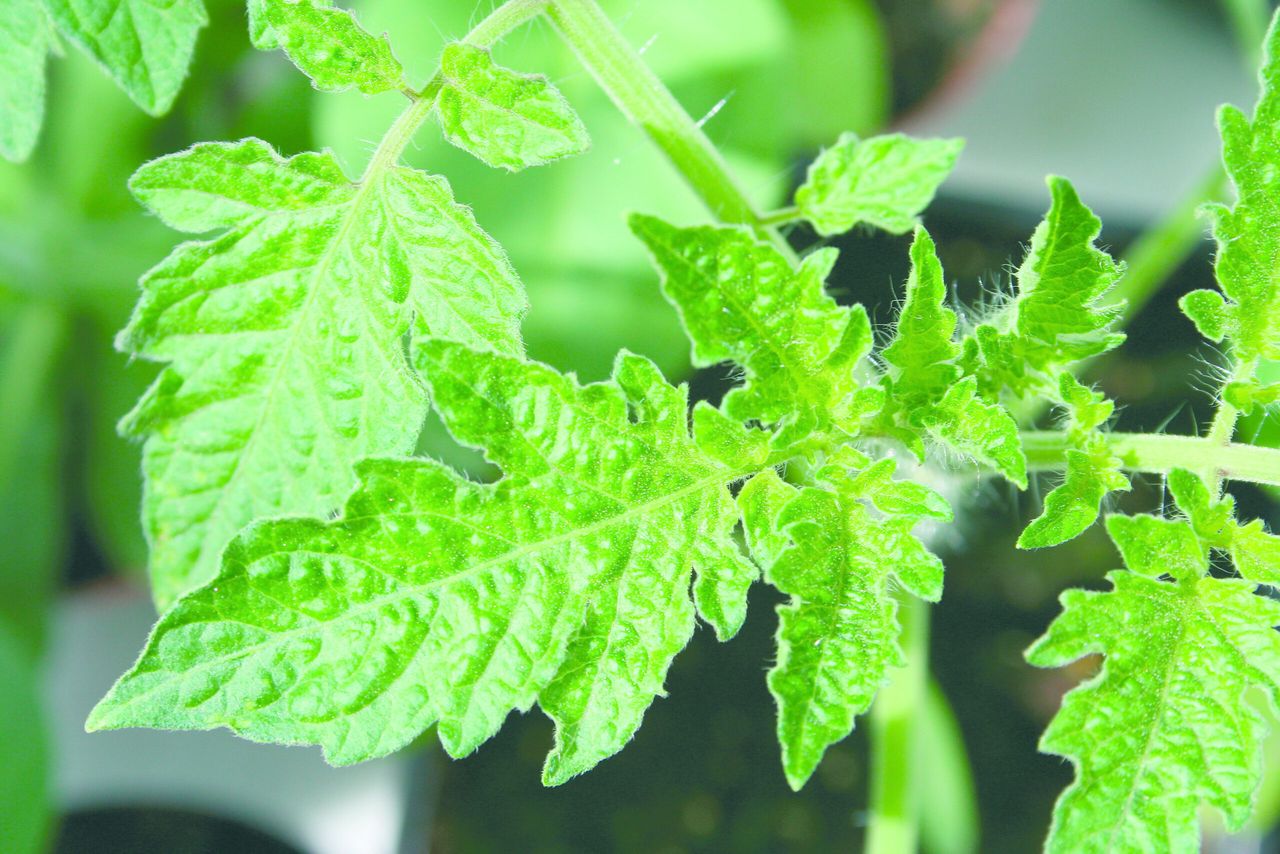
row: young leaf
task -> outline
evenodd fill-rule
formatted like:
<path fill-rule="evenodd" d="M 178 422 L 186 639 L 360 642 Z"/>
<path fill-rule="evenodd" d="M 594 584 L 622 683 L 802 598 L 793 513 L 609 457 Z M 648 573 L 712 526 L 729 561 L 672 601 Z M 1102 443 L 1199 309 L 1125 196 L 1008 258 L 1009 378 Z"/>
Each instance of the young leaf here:
<path fill-rule="evenodd" d="M 442 83 L 436 102 L 437 114 L 447 140 L 493 167 L 516 171 L 585 152 L 590 144 L 589 136 L 581 121 L 563 96 L 544 76 L 521 74 L 496 64 L 488 51 L 462 42 L 455 42 L 445 47 L 440 68 Z"/>
<path fill-rule="evenodd" d="M 956 360 L 962 350 L 953 340 L 956 323 L 955 313 L 945 306 L 946 288 L 933 240 L 922 227 L 917 229 L 911 249 L 912 269 L 907 285 L 906 299 L 898 319 L 894 338 L 881 354 L 888 368 L 882 380 L 889 402 L 880 418 L 879 429 L 905 443 L 918 457 L 924 457 L 924 434 L 967 456 L 992 465 L 1023 489 L 1027 484 L 1026 463 L 1015 421 L 1000 404 L 981 399 L 975 377 L 962 377 L 963 370 Z"/>
<path fill-rule="evenodd" d="M 170 108 L 187 73 L 198 32 L 208 21 L 202 0 L 44 0 L 47 9 L 61 34 L 96 60 L 137 105 L 152 115 L 164 114 Z"/>
<path fill-rule="evenodd" d="M 141 658 L 91 714 L 90 729 L 141 726 L 192 729 L 226 726 L 252 739 L 321 745 L 330 761 L 341 765 L 383 755 L 407 744 L 433 723 L 450 755 L 464 756 L 496 732 L 509 712 L 539 703 L 557 724 L 556 744 L 543 777 L 555 785 L 623 748 L 661 687 L 671 661 L 695 628 L 689 570 L 723 579 L 756 574 L 732 538 L 738 513 L 726 485 L 766 462 L 746 459 L 736 471 L 701 454 L 689 433 L 686 393 L 666 384 L 652 363 L 633 355 L 620 356 L 611 382 L 582 386 L 547 367 L 438 340 L 420 347 L 417 358 L 443 420 L 460 442 L 482 447 L 507 474 L 493 485 L 478 485 L 431 461 L 379 460 L 361 464 L 359 487 L 336 522 L 289 519 L 254 525 L 232 543 L 217 581 L 185 597 L 161 619 Z"/>
<path fill-rule="evenodd" d="M 1042 514 L 1023 531 L 1016 545 L 1025 549 L 1050 547 L 1076 537 L 1096 521 L 1104 498 L 1111 491 L 1129 489 L 1129 483 L 1121 470 L 1121 460 L 1113 454 L 1098 429 L 1111 415 L 1114 405 L 1101 394 L 1083 385 L 1069 373 L 1065 372 L 1059 376 L 1059 399 L 1068 409 L 1070 416 L 1066 431 L 1072 446 L 1067 452 L 1067 468 L 1064 481 L 1046 496 Z"/>
<path fill-rule="evenodd" d="M 919 214 L 931 201 L 938 187 L 950 173 L 965 143 L 960 139 L 914 139 L 901 134 L 885 135 L 862 140 L 852 133 L 842 135 L 835 146 L 822 152 L 810 167 L 807 180 L 796 193 L 795 200 L 802 216 L 824 237 L 843 233 L 865 222 L 895 234 L 906 233 L 917 224 Z"/>
<path fill-rule="evenodd" d="M 776 248 L 755 238 L 746 228 L 722 227 L 677 228 L 652 217 L 635 215 L 630 220 L 632 231 L 644 242 L 662 273 L 662 291 L 679 312 L 693 346 L 693 361 L 701 367 L 731 360 L 745 368 L 747 384 L 728 393 L 723 408 L 733 418 L 773 424 L 808 413 L 820 428 L 833 421 L 847 433 L 857 433 L 856 367 L 871 348 L 871 328 L 863 307 L 843 308 L 824 292 L 824 282 L 835 261 L 835 250 L 821 250 L 806 257 L 797 271 Z"/>
<path fill-rule="evenodd" d="M 923 515 L 951 518 L 942 497 L 913 490 L 906 504 L 915 511 L 876 521 L 861 500 L 872 501 L 882 508 L 902 501 L 905 486 L 891 480 L 893 461 L 887 460 L 854 478 L 840 477 L 831 466 L 823 471 L 834 489 L 803 488 L 779 511 L 772 528 L 793 542 L 766 567 L 766 580 L 792 597 L 790 603 L 779 607 L 778 660 L 767 681 L 779 707 L 778 733 L 786 776 L 793 789 L 799 790 L 810 777 L 828 746 L 848 736 L 857 715 L 866 711 L 891 667 L 902 663 L 895 603 L 889 591 L 893 577 L 917 595 L 935 602 L 941 595 L 942 564 L 909 532 Z M 748 530 L 760 526 L 759 521 L 748 521 Z"/>
<path fill-rule="evenodd" d="M 1174 469 L 1169 476 L 1169 488 L 1178 506 L 1187 517 L 1196 535 L 1206 547 L 1212 547 L 1229 553 L 1239 573 L 1245 578 L 1256 583 L 1280 586 L 1280 537 L 1267 533 L 1260 519 L 1241 525 L 1235 518 L 1234 500 L 1228 495 L 1216 501 L 1202 480 L 1192 472 L 1182 469 Z"/>
<path fill-rule="evenodd" d="M 337 507 L 353 483 L 351 463 L 369 455 L 405 453 L 412 449 L 426 408 L 425 393 L 404 359 L 402 338 L 413 320 L 418 335 L 444 337 L 506 352 L 521 352 L 518 324 L 525 305 L 522 287 L 499 247 L 476 225 L 468 210 L 455 203 L 444 179 L 393 166 L 352 185 L 329 154 L 304 154 L 285 161 L 258 139 L 229 144 L 204 144 L 143 166 L 130 183 L 138 198 L 166 222 L 183 230 L 229 229 L 209 241 L 184 243 L 142 280 L 143 295 L 118 344 L 127 352 L 168 364 L 122 428 L 145 439 L 145 524 L 152 547 L 151 570 L 156 598 L 162 605 L 213 577 L 223 545 L 253 519 L 287 513 L 324 514 Z"/>
<path fill-rule="evenodd" d="M 41 0 L 6 0 L 0 7 L 0 156 L 12 161 L 24 161 L 34 148 L 43 119 L 46 57 L 51 47 L 52 35 Z"/>
<path fill-rule="evenodd" d="M 1193 293 L 1184 298 L 1183 307 L 1201 330 L 1212 337 L 1228 336 L 1237 360 L 1247 363 L 1260 358 L 1280 358 L 1280 291 L 1275 286 L 1276 269 L 1280 268 L 1280 244 L 1273 225 L 1280 220 L 1280 173 L 1280 146 L 1274 130 L 1280 121 L 1280 28 L 1274 20 L 1266 40 L 1264 60 L 1260 75 L 1262 91 L 1252 122 L 1236 107 L 1224 106 L 1218 116 L 1225 168 L 1238 193 L 1236 206 L 1209 205 L 1218 247 L 1215 271 L 1226 304 Z"/>
<path fill-rule="evenodd" d="M 1075 854 L 1118 851 L 1177 852 L 1197 850 L 1200 841 L 1197 814 L 1202 803 L 1221 811 L 1229 829 L 1239 830 L 1250 813 L 1253 794 L 1260 777 L 1260 747 L 1266 728 L 1263 717 L 1245 695 L 1251 687 L 1264 690 L 1273 704 L 1280 699 L 1280 635 L 1272 627 L 1280 623 L 1280 604 L 1254 594 L 1252 582 L 1207 577 L 1175 583 L 1157 581 L 1128 571 L 1108 574 L 1114 589 L 1104 592 L 1069 591 L 1062 596 L 1063 612 L 1026 655 L 1031 664 L 1043 667 L 1061 666 L 1092 653 L 1106 656 L 1100 675 L 1069 693 L 1041 741 L 1041 749 L 1071 759 L 1077 779 L 1058 801 L 1045 851 Z"/>
<path fill-rule="evenodd" d="M 1111 329 L 1123 304 L 1099 305 L 1123 273 L 1123 266 L 1094 246 L 1102 223 L 1081 201 L 1069 181 L 1051 176 L 1048 181 L 1052 199 L 1050 209 L 1033 235 L 1029 251 L 1017 273 L 1017 297 L 993 322 L 981 325 L 975 332 L 975 343 L 984 360 L 979 372 L 985 394 L 1007 387 L 1019 395 L 1038 390 L 1052 394 L 1063 369 L 1073 363 L 1097 356 L 1120 345 L 1126 336 Z"/>
<path fill-rule="evenodd" d="M 392 53 L 387 38 L 373 36 L 360 26 L 351 12 L 335 8 L 321 0 L 253 0 L 250 6 L 251 37 L 258 46 L 281 46 L 292 62 L 312 80 L 317 91 L 336 92 L 354 88 L 366 95 L 404 88 L 404 69 Z"/>

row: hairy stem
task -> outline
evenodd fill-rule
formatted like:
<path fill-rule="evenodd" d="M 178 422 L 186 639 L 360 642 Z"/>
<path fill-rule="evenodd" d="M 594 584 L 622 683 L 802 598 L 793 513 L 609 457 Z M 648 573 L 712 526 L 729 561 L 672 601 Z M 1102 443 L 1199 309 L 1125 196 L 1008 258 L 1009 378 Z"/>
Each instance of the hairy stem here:
<path fill-rule="evenodd" d="M 558 31 L 605 93 L 628 119 L 639 126 L 667 157 L 719 222 L 751 226 L 793 261 L 796 256 L 781 234 L 767 224 L 730 171 L 721 154 L 696 122 L 626 40 L 594 0 L 551 0 L 546 10 Z"/>
<path fill-rule="evenodd" d="M 866 851 L 870 854 L 915 854 L 917 848 L 919 803 L 917 797 L 918 783 L 911 778 L 916 764 L 917 734 L 925 697 L 928 670 L 929 604 L 912 596 L 899 597 L 898 614 L 901 625 L 901 641 L 905 655 L 905 666 L 894 671 L 889 682 L 878 694 L 871 711 L 871 776 L 870 811 Z"/>
<path fill-rule="evenodd" d="M 1237 443 L 1223 442 L 1209 436 L 1203 437 L 1155 434 L 1105 433 L 1105 437 L 1126 470 L 1139 473 L 1166 474 L 1174 468 L 1184 468 L 1211 473 L 1217 478 L 1280 486 L 1280 450 Z M 1021 434 L 1030 469 L 1047 470 L 1061 469 L 1065 464 L 1065 453 L 1070 445 L 1066 433 L 1057 431 L 1028 431 Z"/>

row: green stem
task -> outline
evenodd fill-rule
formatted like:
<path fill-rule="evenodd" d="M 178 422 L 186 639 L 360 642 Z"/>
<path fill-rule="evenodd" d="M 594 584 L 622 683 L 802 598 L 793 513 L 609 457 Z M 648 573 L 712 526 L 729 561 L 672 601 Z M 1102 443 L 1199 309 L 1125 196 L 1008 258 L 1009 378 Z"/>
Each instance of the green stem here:
<path fill-rule="evenodd" d="M 560 33 L 605 93 L 628 119 L 639 126 L 668 158 L 719 222 L 751 226 L 794 262 L 796 256 L 781 234 L 765 223 L 748 196 L 734 178 L 721 154 L 694 120 L 617 29 L 595 0 L 552 0 L 545 11 Z"/>
<path fill-rule="evenodd" d="M 867 854 L 914 854 L 917 850 L 919 804 L 917 798 L 918 786 L 913 779 L 917 749 L 919 720 L 926 698 L 930 612 L 928 603 L 911 596 L 899 597 L 898 613 L 901 626 L 901 641 L 905 655 L 905 666 L 894 671 L 888 684 L 880 690 L 871 711 L 871 770 L 870 816 L 866 848 Z"/>
<path fill-rule="evenodd" d="M 1113 453 L 1120 458 L 1126 471 L 1164 475 L 1175 468 L 1183 468 L 1212 473 L 1212 477 L 1275 486 L 1280 486 L 1280 450 L 1237 443 L 1224 443 L 1210 436 L 1202 437 L 1155 434 L 1105 433 L 1105 437 Z M 1021 436 L 1030 468 L 1034 470 L 1057 470 L 1065 466 L 1065 454 L 1071 445 L 1066 433 L 1058 431 L 1026 431 Z"/>

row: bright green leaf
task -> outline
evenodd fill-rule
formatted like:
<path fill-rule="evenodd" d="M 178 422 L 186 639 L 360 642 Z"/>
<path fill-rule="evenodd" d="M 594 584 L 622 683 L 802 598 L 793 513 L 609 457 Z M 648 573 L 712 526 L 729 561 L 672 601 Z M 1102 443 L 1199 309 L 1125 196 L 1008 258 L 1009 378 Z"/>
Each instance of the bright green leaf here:
<path fill-rule="evenodd" d="M 1205 547 L 1187 522 L 1143 514 L 1134 516 L 1112 515 L 1106 518 L 1107 531 L 1123 557 L 1125 565 L 1130 571 L 1152 578 L 1168 575 L 1176 579 L 1194 578 L 1202 574 L 1206 565 Z"/>
<path fill-rule="evenodd" d="M 890 593 L 891 577 L 921 597 L 935 601 L 941 594 L 943 564 L 910 534 L 920 515 L 899 515 L 877 520 L 860 499 L 887 506 L 902 489 L 882 475 L 892 472 L 892 461 L 867 480 L 839 476 L 829 468 L 823 472 L 835 490 L 803 488 L 779 511 L 771 529 L 790 538 L 793 546 L 773 555 L 777 545 L 754 549 L 772 557 L 766 569 L 766 581 L 792 597 L 790 603 L 779 607 L 778 662 L 769 675 L 769 686 L 779 706 L 778 733 L 787 780 L 796 791 L 804 785 L 829 745 L 849 735 L 857 715 L 866 711 L 891 667 L 902 663 L 895 603 Z M 761 501 L 748 502 L 747 531 L 763 527 L 756 508 Z M 927 515 L 939 515 L 935 500 L 921 501 Z"/>
<path fill-rule="evenodd" d="M 841 135 L 835 146 L 822 152 L 810 167 L 806 182 L 796 193 L 795 199 L 801 215 L 823 236 L 840 234 L 863 222 L 896 234 L 909 232 L 918 222 L 918 216 L 933 198 L 938 187 L 950 173 L 964 145 L 961 139 L 916 139 L 900 134 L 878 136 L 863 140 L 852 132 Z"/>
<path fill-rule="evenodd" d="M 354 481 L 350 466 L 367 455 L 408 453 L 414 446 L 426 408 L 426 396 L 403 356 L 403 337 L 413 321 L 414 332 L 519 353 L 518 324 L 525 305 L 522 287 L 498 246 L 476 225 L 468 210 L 455 203 L 445 179 L 394 166 L 353 186 L 328 154 L 304 154 L 285 161 L 259 140 L 203 145 L 144 165 L 131 182 L 140 199 L 166 221 L 185 230 L 230 229 L 209 241 L 184 243 L 142 280 L 143 296 L 119 343 L 128 352 L 168 364 L 123 426 L 129 434 L 146 437 L 144 522 L 152 546 L 151 567 L 155 596 L 163 604 L 214 576 L 221 550 L 233 534 L 253 519 L 282 514 L 324 514 L 338 507 Z"/>
<path fill-rule="evenodd" d="M 447 140 L 491 166 L 516 171 L 581 153 L 589 149 L 590 141 L 586 129 L 563 95 L 542 75 L 521 74 L 496 64 L 488 51 L 459 41 L 445 47 L 440 68 L 442 84 L 436 100 L 437 114 Z"/>
<path fill-rule="evenodd" d="M 757 574 L 732 539 L 739 514 L 726 486 L 752 469 L 732 470 L 700 453 L 689 433 L 686 393 L 666 384 L 652 364 L 637 356 L 621 355 L 611 382 L 584 386 L 542 365 L 442 341 L 423 343 L 416 356 L 444 422 L 459 441 L 483 449 L 507 474 L 494 485 L 479 485 L 432 461 L 376 460 L 360 464 L 361 484 L 336 522 L 291 519 L 255 525 L 232 543 L 217 581 L 187 596 L 161 619 L 141 659 L 92 713 L 90 728 L 134 726 L 198 729 L 226 726 L 252 739 L 322 745 L 330 762 L 350 763 L 393 752 L 433 724 L 451 755 L 464 756 L 492 735 L 510 712 L 537 703 L 557 722 L 556 745 L 543 775 L 548 783 L 562 783 L 624 747 L 662 687 L 668 666 L 695 629 L 689 570 L 736 589 Z"/>
<path fill-rule="evenodd" d="M 187 74 L 198 32 L 208 21 L 202 0 L 43 0 L 61 34 L 93 57 L 140 108 L 155 116 L 168 112 Z"/>
<path fill-rule="evenodd" d="M 1266 729 L 1263 717 L 1244 695 L 1252 688 L 1264 689 L 1273 703 L 1280 699 L 1280 635 L 1272 627 L 1280 623 L 1280 604 L 1256 595 L 1251 582 L 1210 578 L 1174 583 L 1158 581 L 1129 572 L 1112 572 L 1108 577 L 1114 588 L 1106 592 L 1068 591 L 1062 598 L 1063 612 L 1027 654 L 1030 663 L 1043 667 L 1061 666 L 1098 652 L 1106 657 L 1101 674 L 1068 694 L 1041 741 L 1042 750 L 1069 758 L 1076 769 L 1076 782 L 1059 798 L 1046 848 L 1052 854 L 1084 854 L 1119 851 L 1174 852 L 1196 851 L 1200 843 L 1197 815 L 1202 804 L 1221 811 L 1229 828 L 1238 830 L 1248 817 L 1260 773 L 1260 748 Z"/>
<path fill-rule="evenodd" d="M 386 37 L 375 37 L 360 26 L 351 12 L 336 8 L 320 0 L 257 0 L 250 8 L 251 37 L 258 46 L 280 46 L 296 66 L 312 79 L 316 89 L 327 92 L 338 92 L 353 88 L 367 95 L 404 88 L 404 69 L 392 53 Z"/>
<path fill-rule="evenodd" d="M 0 156 L 13 161 L 24 161 L 33 150 L 42 124 L 44 110 L 46 57 L 52 45 L 52 34 L 41 0 L 6 0 L 0 7 Z"/>
<path fill-rule="evenodd" d="M 678 310 L 693 346 L 693 361 L 703 367 L 730 360 L 745 368 L 747 384 L 728 393 L 723 408 L 734 418 L 773 424 L 809 413 L 820 428 L 829 420 L 850 433 L 857 433 L 856 367 L 871 348 L 871 327 L 863 307 L 839 307 L 823 288 L 836 257 L 834 250 L 821 250 L 806 257 L 797 270 L 776 248 L 756 238 L 746 228 L 722 227 L 677 228 L 652 217 L 633 215 L 631 229 L 645 243 L 662 273 L 662 291 Z"/>

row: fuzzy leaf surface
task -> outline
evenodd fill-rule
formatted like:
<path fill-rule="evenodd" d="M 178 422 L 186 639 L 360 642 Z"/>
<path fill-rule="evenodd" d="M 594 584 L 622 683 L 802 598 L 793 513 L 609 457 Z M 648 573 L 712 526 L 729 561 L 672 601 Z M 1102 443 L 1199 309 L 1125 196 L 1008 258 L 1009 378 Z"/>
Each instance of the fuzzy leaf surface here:
<path fill-rule="evenodd" d="M 1068 180 L 1051 176 L 1048 181 L 1052 201 L 1048 213 L 1034 232 L 1027 255 L 1016 273 L 1017 296 L 993 322 L 981 325 L 975 332 L 976 345 L 984 360 L 979 372 L 986 392 L 1006 387 L 1020 395 L 1037 390 L 1052 395 L 1063 368 L 1118 347 L 1126 336 L 1111 329 L 1123 304 L 1101 304 L 1123 273 L 1123 267 L 1094 245 L 1102 227 L 1099 219 L 1083 203 Z"/>
<path fill-rule="evenodd" d="M 398 167 L 382 170 L 357 187 L 347 180 L 330 154 L 303 154 L 285 161 L 259 139 L 227 144 L 203 144 L 142 166 L 130 184 L 139 199 L 170 225 L 188 231 L 226 230 L 210 240 L 183 243 L 143 278 L 141 299 L 118 345 L 127 352 L 167 365 L 122 426 L 127 433 L 146 439 L 144 521 L 152 549 L 153 590 L 162 605 L 213 577 L 222 548 L 239 529 L 256 518 L 284 514 L 324 514 L 338 507 L 354 481 L 350 466 L 363 457 L 411 451 L 426 410 L 425 392 L 403 356 L 403 337 L 413 323 L 416 336 L 448 338 L 505 352 L 521 352 L 518 325 L 525 303 L 522 287 L 499 247 L 477 226 L 469 211 L 455 202 L 445 179 Z"/>
<path fill-rule="evenodd" d="M 854 476 L 828 465 L 823 473 L 832 488 L 803 488 L 786 503 L 773 521 L 774 530 L 792 543 L 767 566 L 765 580 L 792 597 L 790 603 L 779 607 L 778 659 L 767 680 L 779 708 L 778 733 L 786 776 L 793 789 L 799 790 L 812 774 L 828 746 L 848 736 L 856 717 L 867 710 L 891 668 L 902 663 L 895 601 L 889 590 L 892 578 L 923 598 L 936 601 L 942 593 L 942 564 L 910 532 L 924 515 L 949 520 L 951 512 L 941 497 L 916 485 L 892 481 L 893 461 L 886 460 Z M 914 510 L 879 520 L 872 516 L 865 502 Z M 760 527 L 760 521 L 748 520 L 748 531 Z"/>
<path fill-rule="evenodd" d="M 52 45 L 52 35 L 46 15 L 40 0 L 7 0 L 0 7 L 0 157 L 13 161 L 24 161 L 34 148 L 43 121 L 45 90 L 45 69 L 46 59 Z"/>
<path fill-rule="evenodd" d="M 689 432 L 686 393 L 667 384 L 650 361 L 630 355 L 619 356 L 612 381 L 584 386 L 544 366 L 441 340 L 422 345 L 416 356 L 442 418 L 460 442 L 481 447 L 507 474 L 493 485 L 479 485 L 432 461 L 374 460 L 360 465 L 361 483 L 337 521 L 291 519 L 257 524 L 233 541 L 217 581 L 187 596 L 161 619 L 140 660 L 93 712 L 90 727 L 230 728 L 254 740 L 321 745 L 329 761 L 344 764 L 380 756 L 405 745 L 434 723 L 444 747 L 455 757 L 467 754 L 495 733 L 509 712 L 539 703 L 556 723 L 556 743 L 543 775 L 553 785 L 586 770 L 624 746 L 662 686 L 668 666 L 694 630 L 695 609 L 689 593 L 691 571 L 724 579 L 756 575 L 731 536 L 739 514 L 726 486 L 742 474 L 702 454 Z"/>
<path fill-rule="evenodd" d="M 975 377 L 966 377 L 958 359 L 963 350 L 954 340 L 956 314 L 945 305 L 947 290 L 933 240 L 923 228 L 918 228 L 911 248 L 911 271 L 893 339 L 880 355 L 888 368 L 882 381 L 889 401 L 881 417 L 879 429 L 903 442 L 923 459 L 925 434 L 963 454 L 995 467 L 1021 488 L 1027 486 L 1026 462 L 1015 421 L 999 403 L 982 399 Z"/>
<path fill-rule="evenodd" d="M 834 250 L 821 250 L 806 257 L 797 270 L 776 248 L 756 238 L 744 227 L 715 227 L 677 228 L 652 217 L 636 215 L 630 219 L 632 230 L 645 244 L 662 273 L 662 291 L 679 312 L 693 347 L 693 362 L 702 367 L 730 360 L 744 367 L 747 383 L 726 395 L 724 410 L 735 419 L 776 423 L 805 414 L 816 424 L 833 423 L 854 434 L 860 405 L 855 368 L 871 348 L 871 327 L 863 307 L 841 308 L 823 289 L 836 257 Z"/>
<path fill-rule="evenodd" d="M 589 148 L 590 140 L 584 125 L 559 90 L 542 75 L 522 74 L 496 64 L 488 51 L 462 42 L 447 45 L 442 55 L 440 71 L 443 82 L 436 101 L 437 115 L 447 140 L 493 167 L 516 171 L 582 153 Z"/>
<path fill-rule="evenodd" d="M 795 199 L 801 214 L 823 237 L 843 233 L 864 222 L 898 235 L 908 232 L 917 224 L 919 215 L 933 198 L 938 187 L 951 172 L 964 144 L 962 139 L 915 139 L 898 133 L 862 139 L 855 134 L 845 133 L 834 146 L 822 152 L 810 167 L 806 182 L 797 191 Z"/>
<path fill-rule="evenodd" d="M 1280 698 L 1280 635 L 1272 628 L 1280 622 L 1280 603 L 1255 595 L 1252 582 L 1204 577 L 1166 583 L 1128 571 L 1108 574 L 1114 589 L 1104 592 L 1069 591 L 1062 596 L 1063 612 L 1026 655 L 1033 665 L 1055 668 L 1096 652 L 1106 657 L 1100 674 L 1068 694 L 1041 741 L 1041 749 L 1071 759 L 1077 779 L 1059 798 L 1046 848 L 1047 852 L 1184 852 L 1199 848 L 1198 810 L 1203 804 L 1220 810 L 1229 829 L 1239 830 L 1250 813 L 1253 794 L 1261 775 L 1260 748 L 1266 729 L 1264 718 L 1244 694 L 1260 688 L 1273 703 Z"/>
<path fill-rule="evenodd" d="M 365 94 L 375 94 L 404 87 L 404 69 L 392 53 L 386 37 L 376 37 L 361 27 L 352 13 L 318 0 L 258 0 L 250 9 L 251 37 L 256 44 L 281 47 L 297 67 L 311 78 L 316 89 L 327 92 L 338 92 L 353 88 Z"/>
<path fill-rule="evenodd" d="M 138 106 L 154 116 L 167 112 L 177 95 L 188 71 L 198 32 L 209 21 L 202 0 L 43 0 L 59 32 L 97 61 Z"/>
<path fill-rule="evenodd" d="M 1210 205 L 1214 235 L 1218 245 L 1215 272 L 1225 303 L 1195 292 L 1183 298 L 1183 309 L 1210 338 L 1227 337 L 1238 360 L 1247 363 L 1259 358 L 1280 359 L 1280 291 L 1274 284 L 1280 272 L 1280 140 L 1275 132 L 1280 123 L 1280 29 L 1274 20 L 1265 45 L 1265 55 L 1260 75 L 1262 93 L 1251 120 L 1235 107 L 1225 106 L 1219 111 L 1218 122 L 1223 144 L 1223 161 L 1239 198 L 1234 207 Z"/>

